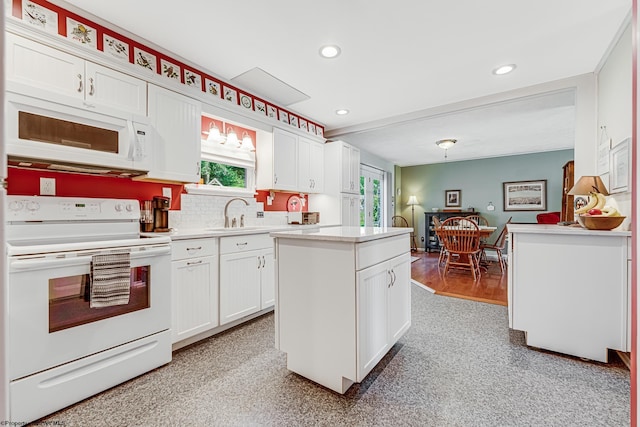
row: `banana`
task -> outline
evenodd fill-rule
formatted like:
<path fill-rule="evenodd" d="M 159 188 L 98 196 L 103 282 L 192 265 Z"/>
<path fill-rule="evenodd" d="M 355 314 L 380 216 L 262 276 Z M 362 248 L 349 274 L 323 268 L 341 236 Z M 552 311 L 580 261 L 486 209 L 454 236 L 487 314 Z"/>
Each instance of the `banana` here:
<path fill-rule="evenodd" d="M 603 210 L 602 209 L 606 203 L 606 197 L 601 193 L 595 193 L 597 198 L 597 203 L 595 207 L 597 209 Z"/>
<path fill-rule="evenodd" d="M 602 209 L 603 215 L 606 216 L 620 216 L 620 213 L 616 208 L 608 206 L 604 206 Z"/>
<path fill-rule="evenodd" d="M 590 193 L 590 194 L 588 203 L 584 206 L 583 207 L 576 210 L 575 211 L 576 214 L 581 214 L 586 213 L 591 209 L 595 208 L 598 202 L 598 200 L 597 193 Z"/>

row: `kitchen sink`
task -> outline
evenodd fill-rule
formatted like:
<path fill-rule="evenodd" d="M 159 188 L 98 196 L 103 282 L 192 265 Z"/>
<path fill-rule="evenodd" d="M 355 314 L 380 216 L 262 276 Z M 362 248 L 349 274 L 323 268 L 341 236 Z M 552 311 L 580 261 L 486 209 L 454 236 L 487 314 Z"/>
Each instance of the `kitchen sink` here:
<path fill-rule="evenodd" d="M 260 230 L 262 229 L 267 230 L 273 227 L 251 226 L 247 226 L 245 227 L 231 227 L 227 228 L 223 227 L 209 228 L 205 229 L 208 231 L 219 232 L 225 232 L 236 233 L 240 232 Z"/>

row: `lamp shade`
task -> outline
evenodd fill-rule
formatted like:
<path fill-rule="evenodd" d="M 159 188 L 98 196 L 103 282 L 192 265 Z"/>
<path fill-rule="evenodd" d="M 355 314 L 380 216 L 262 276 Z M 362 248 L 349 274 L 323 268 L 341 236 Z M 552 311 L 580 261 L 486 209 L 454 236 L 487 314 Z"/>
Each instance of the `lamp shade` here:
<path fill-rule="evenodd" d="M 572 195 L 586 195 L 592 192 L 600 193 L 606 196 L 609 194 L 604 184 L 599 176 L 582 176 L 570 190 L 567 194 Z"/>
<path fill-rule="evenodd" d="M 411 195 L 408 200 L 407 205 L 418 205 L 419 203 L 415 195 Z"/>

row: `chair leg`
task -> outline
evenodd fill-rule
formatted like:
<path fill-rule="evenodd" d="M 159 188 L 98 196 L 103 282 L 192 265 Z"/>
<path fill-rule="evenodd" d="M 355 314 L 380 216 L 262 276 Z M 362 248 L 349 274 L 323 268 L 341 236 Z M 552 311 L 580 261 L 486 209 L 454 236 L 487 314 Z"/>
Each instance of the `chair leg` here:
<path fill-rule="evenodd" d="M 502 275 L 504 272 L 504 261 L 502 255 L 501 249 L 496 249 L 496 253 L 500 267 L 501 273 Z"/>

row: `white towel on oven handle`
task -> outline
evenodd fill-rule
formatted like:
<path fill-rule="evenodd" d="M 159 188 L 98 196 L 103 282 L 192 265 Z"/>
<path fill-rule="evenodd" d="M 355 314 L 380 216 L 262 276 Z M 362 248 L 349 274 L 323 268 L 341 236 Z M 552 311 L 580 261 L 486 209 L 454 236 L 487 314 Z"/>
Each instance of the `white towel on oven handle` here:
<path fill-rule="evenodd" d="M 104 254 L 100 254 L 92 256 L 91 269 L 90 302 L 90 308 L 97 308 L 128 304 L 130 297 L 130 281 L 131 273 L 130 250 L 120 250 Z"/>

